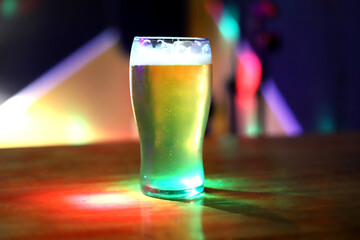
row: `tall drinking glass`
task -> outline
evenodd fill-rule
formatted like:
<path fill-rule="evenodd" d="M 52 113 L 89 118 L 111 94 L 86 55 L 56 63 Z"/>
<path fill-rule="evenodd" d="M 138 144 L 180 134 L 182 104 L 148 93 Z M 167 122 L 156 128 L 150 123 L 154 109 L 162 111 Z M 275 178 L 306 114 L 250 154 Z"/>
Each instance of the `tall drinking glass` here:
<path fill-rule="evenodd" d="M 192 198 L 204 191 L 204 176 L 202 156 L 202 150 L 204 135 L 208 117 L 211 95 L 212 67 L 212 59 L 209 39 L 199 38 L 169 37 L 135 37 L 133 41 L 130 58 L 130 83 L 132 103 L 140 139 L 141 161 L 140 183 L 142 192 L 148 196 L 171 199 Z"/>

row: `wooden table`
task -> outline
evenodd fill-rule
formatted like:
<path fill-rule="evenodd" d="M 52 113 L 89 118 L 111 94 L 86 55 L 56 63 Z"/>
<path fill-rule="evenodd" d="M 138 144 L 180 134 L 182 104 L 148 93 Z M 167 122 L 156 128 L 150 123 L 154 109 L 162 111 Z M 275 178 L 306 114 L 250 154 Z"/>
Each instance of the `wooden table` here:
<path fill-rule="evenodd" d="M 206 139 L 204 146 L 204 161 L 206 177 L 206 192 L 201 199 L 194 201 L 171 201 L 146 197 L 139 192 L 138 177 L 140 159 L 138 142 L 100 144 L 81 146 L 5 149 L 0 150 L 0 239 L 199 239 L 360 239 L 360 134 L 344 134 L 332 136 L 303 136 L 298 138 L 248 139 L 225 138 L 221 140 Z"/>

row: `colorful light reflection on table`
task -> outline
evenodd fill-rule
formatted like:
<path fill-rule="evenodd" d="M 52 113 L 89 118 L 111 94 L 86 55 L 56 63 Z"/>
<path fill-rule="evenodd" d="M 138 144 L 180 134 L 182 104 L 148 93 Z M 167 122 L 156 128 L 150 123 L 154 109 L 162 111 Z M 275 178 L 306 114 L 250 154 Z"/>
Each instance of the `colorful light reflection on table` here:
<path fill-rule="evenodd" d="M 301 236 L 328 236 L 340 236 L 344 233 L 355 234 L 356 218 L 359 214 L 357 203 L 352 200 L 359 198 L 355 187 L 357 183 L 356 173 L 359 151 L 357 145 L 359 138 L 358 134 L 356 138 L 328 137 L 273 138 L 244 139 L 224 149 L 233 154 L 233 158 L 226 158 L 220 149 L 224 146 L 213 140 L 207 141 L 204 146 L 206 179 L 205 184 L 205 193 L 202 198 L 191 201 L 172 201 L 147 197 L 139 191 L 138 169 L 140 163 L 138 143 L 105 144 L 82 146 L 66 146 L 60 147 L 4 149 L 0 150 L 1 156 L 0 207 L 0 225 L 2 237 L 10 239 L 102 239 L 121 236 L 129 236 L 134 239 L 140 238 L 177 239 L 231 239 L 239 236 L 245 238 L 269 238 Z"/>
<path fill-rule="evenodd" d="M 111 193 L 99 193 L 89 194 L 70 196 L 67 200 L 80 208 L 89 209 L 117 209 L 125 207 L 132 204 L 130 203 L 135 200 L 131 198 L 127 195 L 123 193 L 113 192 L 109 192 Z"/>
<path fill-rule="evenodd" d="M 162 226 L 166 223 L 173 231 L 168 233 L 170 238 L 175 238 L 181 235 L 182 237 L 192 239 L 204 239 L 202 228 L 202 209 L 200 205 L 188 203 L 171 201 L 148 197 L 142 194 L 135 184 L 131 175 L 129 181 L 97 183 L 92 186 L 89 184 L 81 184 L 77 187 L 70 187 L 65 184 L 60 185 L 44 184 L 48 186 L 34 189 L 35 185 L 23 190 L 23 195 L 13 196 L 8 205 L 17 206 L 17 212 L 25 217 L 35 219 L 40 222 L 45 221 L 51 223 L 48 227 L 32 236 L 39 236 L 39 239 L 58 237 L 86 237 L 90 232 L 92 237 L 101 236 L 102 238 L 106 236 L 113 236 L 114 234 L 140 236 L 151 236 L 157 239 L 161 233 Z M 67 236 L 67 232 L 76 232 L 77 234 Z M 129 226 L 133 228 L 134 232 L 129 233 Z M 26 223 L 25 227 L 32 224 Z"/>

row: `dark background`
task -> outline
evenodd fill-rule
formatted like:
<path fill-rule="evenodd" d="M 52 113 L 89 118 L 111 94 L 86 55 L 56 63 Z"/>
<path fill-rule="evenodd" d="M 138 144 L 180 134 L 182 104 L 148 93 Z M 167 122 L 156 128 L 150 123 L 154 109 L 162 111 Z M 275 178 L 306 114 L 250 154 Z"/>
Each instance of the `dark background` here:
<path fill-rule="evenodd" d="M 282 42 L 280 49 L 269 58 L 270 75 L 274 78 L 285 98 L 295 113 L 304 129 L 309 131 L 332 132 L 331 131 L 360 129 L 360 70 L 358 66 L 360 62 L 360 1 L 354 0 L 299 0 L 295 1 L 277 0 L 275 2 L 279 8 L 279 17 L 268 22 L 268 28 L 278 33 Z"/>

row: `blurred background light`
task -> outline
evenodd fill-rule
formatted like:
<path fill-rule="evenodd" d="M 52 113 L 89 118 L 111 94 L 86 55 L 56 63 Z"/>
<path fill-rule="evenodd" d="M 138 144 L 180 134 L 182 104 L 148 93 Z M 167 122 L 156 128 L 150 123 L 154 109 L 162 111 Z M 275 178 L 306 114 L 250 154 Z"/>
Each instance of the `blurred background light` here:
<path fill-rule="evenodd" d="M 90 142 L 89 140 L 94 138 L 94 136 L 92 136 L 91 127 L 85 118 L 79 115 L 74 115 L 70 117 L 69 121 L 69 125 L 67 131 L 68 138 L 68 142 L 74 144 L 74 145 L 83 144 Z"/>
<path fill-rule="evenodd" d="M 15 15 L 18 5 L 18 0 L 3 0 L 1 3 L 2 15 L 6 17 L 7 18 L 9 18 Z"/>
<path fill-rule="evenodd" d="M 106 30 L 48 71 L 16 94 L 0 105 L 0 148 L 24 146 L 38 146 L 72 144 L 84 144 L 93 142 L 110 141 L 125 139 L 132 139 L 137 137 L 131 112 L 127 65 L 128 59 L 119 52 L 116 46 L 119 41 L 118 33 L 113 30 Z"/>
<path fill-rule="evenodd" d="M 237 66 L 236 73 L 236 97 L 240 104 L 246 104 L 248 99 L 249 100 L 255 97 L 257 91 L 260 85 L 261 80 L 262 76 L 262 66 L 261 61 L 255 52 L 251 48 L 247 43 L 243 43 L 241 49 L 238 54 Z"/>
<path fill-rule="evenodd" d="M 239 23 L 240 15 L 239 8 L 231 4 L 226 4 L 221 0 L 206 0 L 205 3 L 205 7 L 207 11 L 211 16 L 216 23 L 220 31 L 224 38 L 231 42 L 236 43 L 240 38 L 240 30 Z"/>
<path fill-rule="evenodd" d="M 263 95 L 266 102 L 273 112 L 288 136 L 296 136 L 302 133 L 303 131 L 302 127 L 293 113 L 291 109 L 286 102 L 281 93 L 272 79 L 268 79 L 263 85 L 261 89 Z"/>
<path fill-rule="evenodd" d="M 254 137 L 260 135 L 262 130 L 260 124 L 258 113 L 258 101 L 256 93 L 260 85 L 261 80 L 262 76 L 262 65 L 260 59 L 247 42 L 243 41 L 240 49 L 237 55 L 237 64 L 235 80 L 235 84 L 236 92 L 235 99 L 236 109 L 238 113 L 237 117 L 239 120 L 237 125 L 240 129 L 240 134 L 245 135 L 250 137 Z"/>
<path fill-rule="evenodd" d="M 330 107 L 325 105 L 320 109 L 318 110 L 317 114 L 317 130 L 322 133 L 326 134 L 330 134 L 335 132 L 335 123 L 334 114 L 331 109 Z"/>
<path fill-rule="evenodd" d="M 222 14 L 222 16 L 218 24 L 220 31 L 227 40 L 235 42 L 240 38 L 240 31 L 239 26 L 236 20 L 232 15 L 226 8 L 225 10 Z"/>

